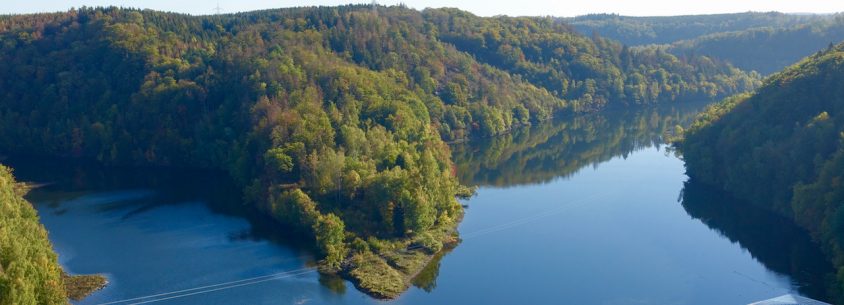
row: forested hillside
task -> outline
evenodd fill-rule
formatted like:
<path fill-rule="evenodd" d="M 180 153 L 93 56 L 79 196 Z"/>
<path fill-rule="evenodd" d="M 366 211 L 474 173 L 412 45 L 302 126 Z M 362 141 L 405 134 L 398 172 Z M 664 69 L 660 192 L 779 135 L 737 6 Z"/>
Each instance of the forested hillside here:
<path fill-rule="evenodd" d="M 831 44 L 836 44 L 844 40 L 844 14 L 819 16 L 811 22 L 786 27 L 766 26 L 739 31 L 718 33 L 706 35 L 693 39 L 676 42 L 671 47 L 670 51 L 678 56 L 689 55 L 703 55 L 729 62 L 743 70 L 756 71 L 764 75 L 772 74 Z"/>
<path fill-rule="evenodd" d="M 17 184 L 9 168 L 0 164 L 0 304 L 7 305 L 66 304 L 67 300 L 61 269 L 58 263 L 57 258 L 47 237 L 47 232 L 39 222 L 38 216 L 32 205 L 21 197 L 26 190 L 24 186 Z"/>
<path fill-rule="evenodd" d="M 633 49 L 627 48 L 618 42 L 598 37 L 588 38 L 579 34 L 566 24 L 552 18 L 506 17 L 479 18 L 468 13 L 453 9 L 426 10 L 423 14 L 435 28 L 441 40 L 451 43 L 458 49 L 473 55 L 478 60 L 516 75 L 539 87 L 546 89 L 557 97 L 572 101 L 572 107 L 575 111 L 596 109 L 615 104 L 645 104 L 683 99 L 710 98 L 732 92 L 743 92 L 758 85 L 758 76 L 754 74 L 749 75 L 729 65 L 707 57 L 689 57 L 680 59 L 657 47 Z"/>
<path fill-rule="evenodd" d="M 749 12 L 744 13 L 701 15 L 640 17 L 613 15 L 615 14 L 595 14 L 562 19 L 571 24 L 579 31 L 584 34 L 589 35 L 594 32 L 602 36 L 610 38 L 629 46 L 656 44 L 668 44 L 682 40 L 689 40 L 701 36 L 718 33 L 742 31 L 754 28 L 766 27 L 777 28 L 788 28 L 813 22 L 827 17 L 820 15 L 810 15 L 788 14 L 773 12 Z"/>
<path fill-rule="evenodd" d="M 764 75 L 772 74 L 829 45 L 844 41 L 844 15 L 838 14 L 820 15 L 747 12 L 730 14 L 654 17 L 634 17 L 602 14 L 582 16 L 564 19 L 581 33 L 606 37 L 637 48 L 654 48 L 646 45 L 664 45 L 670 53 L 680 58 L 694 58 L 702 56 L 727 62 L 746 71 L 756 71 Z"/>
<path fill-rule="evenodd" d="M 323 271 L 341 271 L 370 294 L 388 298 L 398 296 L 433 254 L 457 239 L 453 229 L 463 213 L 454 196 L 461 192 L 445 141 L 495 135 L 560 114 L 619 105 L 713 97 L 746 91 L 758 85 L 758 76 L 704 57 L 681 59 L 659 49 L 632 51 L 611 40 L 586 38 L 555 22 L 540 18 L 481 18 L 456 10 L 428 10 L 421 12 L 401 7 L 346 6 L 271 10 L 230 15 L 198 16 L 114 8 L 84 8 L 63 13 L 0 17 L 0 146 L 4 152 L 90 158 L 113 164 L 154 165 L 224 169 L 246 189 L 247 198 L 287 226 L 312 237 L 323 258 Z"/>
<path fill-rule="evenodd" d="M 710 108 L 687 133 L 681 147 L 689 175 L 696 180 L 722 188 L 740 198 L 787 216 L 812 234 L 823 246 L 839 269 L 838 278 L 844 280 L 844 208 L 844 189 L 840 184 L 844 174 L 844 88 L 844 45 L 839 45 L 820 52 L 781 72 L 766 80 L 765 85 L 752 95 L 736 96 Z M 844 287 L 838 287 L 840 295 Z"/>

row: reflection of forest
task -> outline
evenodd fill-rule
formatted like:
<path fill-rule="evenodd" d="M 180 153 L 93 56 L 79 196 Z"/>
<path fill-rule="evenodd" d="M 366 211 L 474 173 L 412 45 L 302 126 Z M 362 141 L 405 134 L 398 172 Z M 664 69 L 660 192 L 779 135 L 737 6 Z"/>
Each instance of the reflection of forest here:
<path fill-rule="evenodd" d="M 472 185 L 485 185 L 501 187 L 546 182 L 558 177 L 566 177 L 589 165 L 596 165 L 619 155 L 625 156 L 636 150 L 662 144 L 664 134 L 673 132 L 676 125 L 685 126 L 690 124 L 696 113 L 706 105 L 701 103 L 686 103 L 679 105 L 668 105 L 657 107 L 609 111 L 589 115 L 560 119 L 517 130 L 510 134 L 456 145 L 452 147 L 458 175 L 462 183 Z"/>
<path fill-rule="evenodd" d="M 572 175 L 585 166 L 596 165 L 618 156 L 625 156 L 639 149 L 662 145 L 664 135 L 673 133 L 675 126 L 688 126 L 705 104 L 695 104 L 655 107 L 634 110 L 614 111 L 557 120 L 514 131 L 510 134 L 456 145 L 451 148 L 462 184 L 502 187 L 546 182 L 556 178 Z M 699 220 L 731 241 L 737 243 L 768 269 L 791 278 L 797 291 L 804 295 L 820 300 L 841 302 L 840 297 L 832 296 L 830 291 L 835 277 L 833 268 L 807 233 L 782 217 L 734 200 L 722 193 L 693 182 L 686 182 L 681 198 L 683 207 L 690 216 Z"/>
<path fill-rule="evenodd" d="M 681 198 L 683 207 L 690 216 L 697 219 L 748 251 L 756 259 L 771 271 L 789 276 L 800 293 L 819 300 L 834 301 L 835 297 L 829 295 L 831 285 L 835 277 L 833 268 L 820 250 L 819 246 L 812 242 L 808 234 L 786 218 L 755 206 L 735 200 L 722 192 L 693 181 L 685 182 Z M 839 299 L 835 304 L 841 304 Z"/>

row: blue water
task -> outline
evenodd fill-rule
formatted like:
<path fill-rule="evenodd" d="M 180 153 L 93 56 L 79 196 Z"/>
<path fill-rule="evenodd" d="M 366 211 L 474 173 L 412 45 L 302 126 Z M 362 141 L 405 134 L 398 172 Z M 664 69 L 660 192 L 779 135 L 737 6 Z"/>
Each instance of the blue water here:
<path fill-rule="evenodd" d="M 829 270 L 819 252 L 802 232 L 760 211 L 748 220 L 713 208 L 731 199 L 716 196 L 687 183 L 682 160 L 659 144 L 660 129 L 648 134 L 647 122 L 660 122 L 648 114 L 640 115 L 614 130 L 627 130 L 623 136 L 579 136 L 590 122 L 621 120 L 613 117 L 592 117 L 566 128 L 528 135 L 514 135 L 509 145 L 488 145 L 497 149 L 530 143 L 506 153 L 485 154 L 483 142 L 468 148 L 458 160 L 458 167 L 477 171 L 467 183 L 480 185 L 477 196 L 464 202 L 468 208 L 459 229 L 464 241 L 434 264 L 416 286 L 392 302 L 376 301 L 356 290 L 349 282 L 321 276 L 312 271 L 313 252 L 290 234 L 243 206 L 235 187 L 218 173 L 180 171 L 112 169 L 86 164 L 49 166 L 32 160 L 12 162 L 19 179 L 55 183 L 30 193 L 64 266 L 71 273 L 104 273 L 111 284 L 77 304 L 98 304 L 131 299 L 120 304 L 382 304 L 745 304 L 790 292 L 825 299 L 823 278 Z M 258 279 L 139 299 L 135 298 L 298 270 L 302 271 L 266 281 Z M 777 243 L 745 231 L 773 224 L 781 231 Z M 782 245 L 799 247 L 801 254 L 776 249 Z"/>

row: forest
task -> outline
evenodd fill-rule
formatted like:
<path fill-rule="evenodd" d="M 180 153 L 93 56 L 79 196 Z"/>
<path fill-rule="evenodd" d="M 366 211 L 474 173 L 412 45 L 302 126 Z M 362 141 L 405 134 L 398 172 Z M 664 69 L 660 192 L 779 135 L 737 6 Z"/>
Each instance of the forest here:
<path fill-rule="evenodd" d="M 569 23 L 582 33 L 587 34 L 594 32 L 602 36 L 610 38 L 629 46 L 635 46 L 655 44 L 670 44 L 677 41 L 688 40 L 711 34 L 730 32 L 738 32 L 756 28 L 789 28 L 829 18 L 829 15 L 801 14 L 788 14 L 776 12 L 746 12 L 738 13 L 699 15 L 638 17 L 613 14 L 593 14 L 562 19 Z"/>
<path fill-rule="evenodd" d="M 695 54 L 709 56 L 725 60 L 746 71 L 756 71 L 764 75 L 769 75 L 797 62 L 801 59 L 829 46 L 844 40 L 844 14 L 818 16 L 814 21 L 787 27 L 760 27 L 739 31 L 715 33 L 673 43 L 670 48 L 670 52 L 678 56 L 685 54 Z"/>
<path fill-rule="evenodd" d="M 47 237 L 47 232 L 41 224 L 34 208 L 22 196 L 27 190 L 26 186 L 17 182 L 13 176 L 10 168 L 0 165 L 0 304 L 6 305 L 45 304 L 59 304 L 66 303 L 67 296 L 62 275 L 62 271 L 57 258 Z"/>
<path fill-rule="evenodd" d="M 820 51 L 766 80 L 763 86 L 753 93 L 736 96 L 709 107 L 685 133 L 684 138 L 678 145 L 683 154 L 689 176 L 701 183 L 711 185 L 728 192 L 739 199 L 747 201 L 788 218 L 810 233 L 820 244 L 838 270 L 839 284 L 844 277 L 844 210 L 842 206 L 844 192 L 840 185 L 844 168 L 844 111 L 844 88 L 840 85 L 844 77 L 844 43 Z M 844 287 L 838 286 L 837 295 L 843 295 Z"/>
<path fill-rule="evenodd" d="M 688 56 L 705 56 L 725 61 L 746 71 L 756 71 L 763 75 L 770 75 L 831 44 L 844 40 L 844 14 L 787 14 L 775 12 L 748 12 L 744 13 L 686 16 L 644 17 L 634 17 L 604 14 L 596 14 L 564 19 L 582 33 L 607 37 L 634 48 L 650 48 L 657 44 L 666 48 L 668 52 L 681 58 Z"/>
<path fill-rule="evenodd" d="M 321 271 L 348 276 L 359 288 L 377 297 L 393 298 L 410 286 L 410 278 L 421 270 L 435 253 L 459 241 L 454 229 L 463 212 L 455 197 L 472 193 L 458 182 L 447 142 L 497 135 L 561 115 L 592 111 L 615 106 L 716 98 L 750 90 L 760 85 L 760 76 L 704 56 L 678 58 L 661 48 L 634 50 L 608 39 L 580 35 L 566 25 L 549 18 L 480 17 L 453 9 L 412 10 L 405 7 L 342 6 L 280 9 L 206 17 L 121 8 L 80 8 L 61 13 L 0 16 L 0 145 L 5 153 L 93 159 L 106 164 L 202 168 L 226 171 L 243 187 L 246 199 L 276 219 L 280 225 L 311 237 L 322 258 Z"/>

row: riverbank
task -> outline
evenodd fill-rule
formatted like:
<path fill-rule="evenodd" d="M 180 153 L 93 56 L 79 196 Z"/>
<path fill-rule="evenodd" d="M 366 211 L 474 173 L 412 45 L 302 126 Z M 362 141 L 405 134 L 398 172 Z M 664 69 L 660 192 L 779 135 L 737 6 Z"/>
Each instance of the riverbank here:
<path fill-rule="evenodd" d="M 61 273 L 61 279 L 67 298 L 74 301 L 78 301 L 103 288 L 108 284 L 108 282 L 105 276 L 97 274 L 85 275 L 71 275 L 62 270 Z M 34 189 L 49 185 L 53 183 L 16 182 L 13 187 L 15 193 L 22 197 Z"/>
<path fill-rule="evenodd" d="M 384 242 L 370 242 L 360 246 L 358 253 L 351 255 L 344 263 L 339 274 L 353 283 L 357 289 L 377 299 L 388 300 L 396 298 L 409 289 L 415 278 L 444 253 L 457 246 L 460 241 L 456 228 L 458 221 L 429 232 L 420 237 L 390 243 Z"/>

